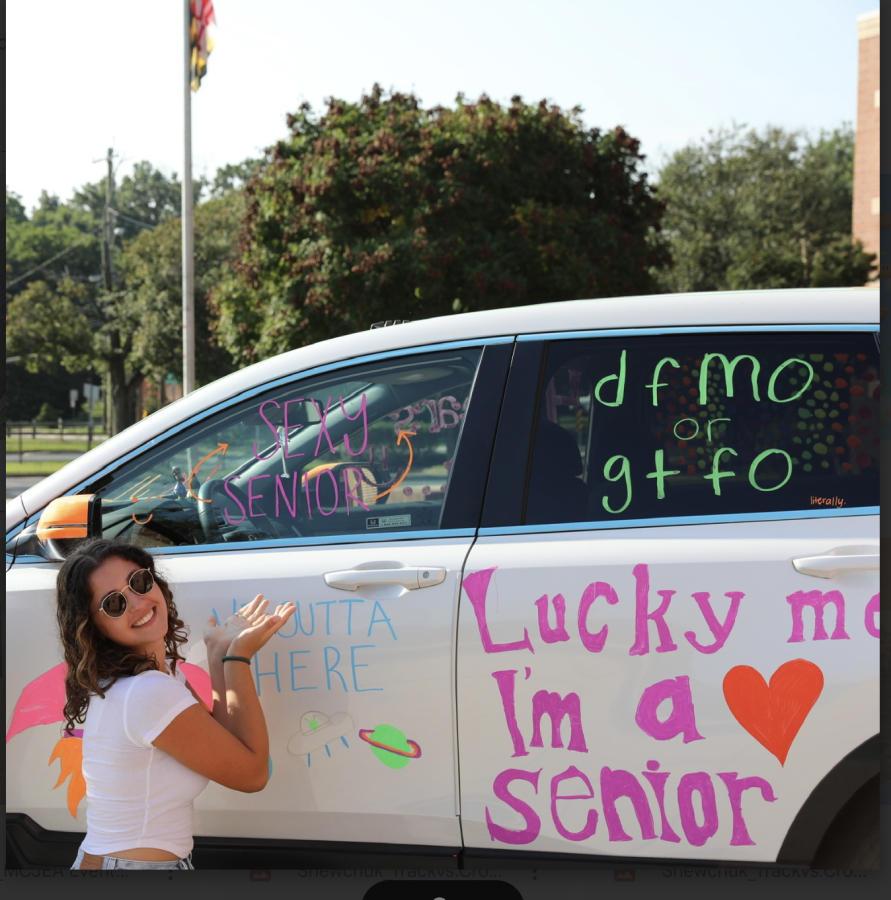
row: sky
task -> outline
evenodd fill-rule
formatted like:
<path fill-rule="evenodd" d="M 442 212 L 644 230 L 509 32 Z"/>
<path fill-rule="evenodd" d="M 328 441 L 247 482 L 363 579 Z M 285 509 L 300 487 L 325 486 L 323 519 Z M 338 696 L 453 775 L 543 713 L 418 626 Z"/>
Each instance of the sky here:
<path fill-rule="evenodd" d="M 219 166 L 255 156 L 287 134 L 285 116 L 305 101 L 321 112 L 328 96 L 355 102 L 377 82 L 387 90 L 414 91 L 424 105 L 453 105 L 458 92 L 473 100 L 483 93 L 502 103 L 519 93 L 527 103 L 545 99 L 566 109 L 581 105 L 586 126 L 607 129 L 620 125 L 641 141 L 648 167 L 655 169 L 673 152 L 735 122 L 761 129 L 768 125 L 817 133 L 856 120 L 857 16 L 878 7 L 876 0 L 499 0 L 378 0 L 328 0 L 214 0 L 218 37 L 202 86 L 192 101 L 193 174 L 212 176 Z M 119 179 L 144 159 L 168 175 L 183 169 L 183 0 L 8 0 L 6 8 L 6 184 L 31 209 L 43 190 L 67 200 L 78 186 L 104 178 L 105 166 L 96 162 L 114 147 Z"/>

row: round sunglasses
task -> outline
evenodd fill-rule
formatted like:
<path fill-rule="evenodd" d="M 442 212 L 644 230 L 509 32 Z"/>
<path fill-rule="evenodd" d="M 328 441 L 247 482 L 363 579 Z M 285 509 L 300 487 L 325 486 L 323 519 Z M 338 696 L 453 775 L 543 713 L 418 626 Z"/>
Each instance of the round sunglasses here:
<path fill-rule="evenodd" d="M 123 615 L 127 608 L 127 599 L 122 591 L 112 591 L 103 598 L 100 605 L 101 610 L 107 617 L 117 618 Z M 155 583 L 152 573 L 146 568 L 135 570 L 130 576 L 127 585 L 135 594 L 146 595 L 151 591 Z"/>

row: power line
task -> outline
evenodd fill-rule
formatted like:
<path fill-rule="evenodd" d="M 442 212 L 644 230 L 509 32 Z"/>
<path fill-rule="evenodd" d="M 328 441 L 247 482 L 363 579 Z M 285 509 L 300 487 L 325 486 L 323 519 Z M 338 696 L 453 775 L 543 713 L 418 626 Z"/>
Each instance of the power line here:
<path fill-rule="evenodd" d="M 57 259 L 68 253 L 75 248 L 83 246 L 84 242 L 81 241 L 70 246 L 64 250 L 45 261 L 36 267 L 11 281 L 6 282 L 7 289 L 38 271 L 44 268 Z"/>
<path fill-rule="evenodd" d="M 132 224 L 153 230 L 155 229 L 156 225 L 152 224 L 136 219 L 111 208 L 108 210 L 116 217 L 124 220 Z"/>

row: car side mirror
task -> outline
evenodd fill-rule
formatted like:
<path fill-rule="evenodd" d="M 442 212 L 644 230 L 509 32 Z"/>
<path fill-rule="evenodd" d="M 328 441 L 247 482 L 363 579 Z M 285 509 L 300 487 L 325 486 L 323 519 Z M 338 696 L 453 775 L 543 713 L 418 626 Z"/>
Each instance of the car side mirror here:
<path fill-rule="evenodd" d="M 51 560 L 63 560 L 77 542 L 85 539 L 102 536 L 101 498 L 91 494 L 79 494 L 55 499 L 48 505 L 39 518 L 36 531 L 38 542 L 44 557 Z"/>

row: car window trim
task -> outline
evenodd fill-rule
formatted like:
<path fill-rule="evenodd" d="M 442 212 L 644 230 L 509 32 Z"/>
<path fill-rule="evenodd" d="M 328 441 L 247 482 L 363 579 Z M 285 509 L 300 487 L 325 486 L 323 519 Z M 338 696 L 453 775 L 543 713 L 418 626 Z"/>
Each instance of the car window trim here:
<path fill-rule="evenodd" d="M 298 549 L 304 547 L 365 543 L 373 543 L 401 541 L 475 538 L 478 529 L 470 527 L 436 530 L 389 532 L 367 534 L 362 533 L 307 537 L 292 537 L 250 541 L 224 542 L 211 544 L 151 547 L 144 548 L 149 554 L 166 557 L 192 555 L 199 553 L 228 553 L 237 551 Z M 14 564 L 56 564 L 60 561 L 30 555 L 17 555 L 14 560 Z"/>
<path fill-rule="evenodd" d="M 508 346 L 501 342 L 496 345 L 484 345 L 470 394 L 470 404 L 456 447 L 439 525 L 445 528 L 479 527 L 491 468 L 498 423 L 502 407 L 515 344 Z"/>
<path fill-rule="evenodd" d="M 166 547 L 146 547 L 147 552 L 166 557 L 198 553 L 226 553 L 243 550 L 272 549 L 284 549 L 316 546 L 382 542 L 387 541 L 426 540 L 475 537 L 476 528 L 457 528 L 444 530 L 407 531 L 384 533 L 372 533 L 334 534 L 326 536 L 300 537 L 296 536 L 276 539 L 223 542 L 213 544 L 189 545 Z"/>
<path fill-rule="evenodd" d="M 765 521 L 873 516 L 879 516 L 880 506 L 834 509 L 790 511 L 777 511 L 756 513 L 720 514 L 699 516 L 667 517 L 631 520 L 609 521 L 554 523 L 535 525 L 483 527 L 478 530 L 479 537 L 503 535 L 535 534 L 539 533 L 616 530 L 620 529 L 713 524 L 726 524 Z"/>
<path fill-rule="evenodd" d="M 545 341 L 517 342 L 513 352 L 492 455 L 480 526 L 487 527 L 511 526 L 521 522 L 528 490 L 529 467 L 536 420 L 536 401 L 540 391 L 545 358 Z"/>
<path fill-rule="evenodd" d="M 841 324 L 826 323 L 822 324 L 812 324 L 742 325 L 676 326 L 547 332 L 532 334 L 522 334 L 517 337 L 517 342 L 567 340 L 591 338 L 657 336 L 672 334 L 697 334 L 720 333 L 724 334 L 786 332 L 879 332 L 879 323 Z"/>

